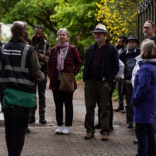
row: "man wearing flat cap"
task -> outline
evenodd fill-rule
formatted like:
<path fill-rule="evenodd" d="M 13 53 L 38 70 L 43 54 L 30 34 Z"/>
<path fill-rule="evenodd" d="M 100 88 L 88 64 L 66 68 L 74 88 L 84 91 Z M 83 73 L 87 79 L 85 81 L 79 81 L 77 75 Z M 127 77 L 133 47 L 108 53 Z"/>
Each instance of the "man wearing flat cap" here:
<path fill-rule="evenodd" d="M 130 35 L 126 42 L 127 42 L 128 48 L 128 49 L 121 54 L 120 55 L 119 57 L 122 62 L 123 62 L 125 66 L 124 77 L 125 79 L 124 86 L 126 102 L 126 114 L 127 128 L 133 128 L 133 108 L 131 104 L 131 100 L 133 91 L 131 80 L 132 76 L 132 72 L 134 67 L 136 63 L 136 61 L 135 56 L 136 58 L 139 54 L 140 56 L 140 49 L 138 49 L 139 41 L 137 38 L 132 35 Z"/>
<path fill-rule="evenodd" d="M 96 42 L 88 48 L 87 48 L 86 52 L 86 56 L 84 64 L 83 79 L 85 82 L 85 98 L 86 112 L 85 121 L 86 135 L 83 139 L 90 139 L 94 137 L 95 130 L 94 123 L 94 114 L 96 103 L 97 98 L 98 98 L 100 103 L 101 109 L 101 114 L 100 118 L 101 126 L 101 130 L 100 132 L 102 136 L 102 141 L 107 141 L 109 138 L 109 126 L 110 104 L 109 99 L 110 89 L 110 83 L 112 83 L 115 77 L 119 70 L 119 63 L 118 52 L 116 48 L 112 45 L 105 38 L 110 35 L 107 31 L 105 26 L 101 24 L 100 24 L 98 25 L 97 25 L 94 31 L 90 32 L 94 34 L 94 38 Z"/>

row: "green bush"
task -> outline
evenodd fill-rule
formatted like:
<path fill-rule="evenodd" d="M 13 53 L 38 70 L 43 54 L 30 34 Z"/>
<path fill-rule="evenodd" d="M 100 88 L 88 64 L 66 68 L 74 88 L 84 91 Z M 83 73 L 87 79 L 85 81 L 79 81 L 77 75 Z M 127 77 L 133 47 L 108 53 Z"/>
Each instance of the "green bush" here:
<path fill-rule="evenodd" d="M 118 100 L 118 96 L 117 85 L 116 85 L 115 89 L 112 95 L 112 96 L 114 99 L 114 101 L 117 101 Z"/>
<path fill-rule="evenodd" d="M 119 100 L 118 97 L 117 85 L 116 85 L 115 89 L 112 95 L 112 97 L 114 98 L 114 102 L 115 101 Z M 123 100 L 125 100 L 125 96 L 124 95 Z"/>
<path fill-rule="evenodd" d="M 75 79 L 76 77 L 76 81 L 83 81 L 83 72 L 84 66 L 81 66 L 81 68 L 79 72 L 76 76 Z"/>

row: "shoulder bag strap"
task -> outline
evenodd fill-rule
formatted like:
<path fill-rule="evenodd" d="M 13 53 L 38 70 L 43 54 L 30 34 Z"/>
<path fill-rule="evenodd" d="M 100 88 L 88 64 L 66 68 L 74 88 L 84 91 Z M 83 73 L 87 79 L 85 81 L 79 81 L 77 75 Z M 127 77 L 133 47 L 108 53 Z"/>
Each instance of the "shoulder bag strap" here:
<path fill-rule="evenodd" d="M 48 41 L 44 40 L 45 44 L 44 43 L 43 54 L 46 55 L 46 50 L 47 42 Z"/>

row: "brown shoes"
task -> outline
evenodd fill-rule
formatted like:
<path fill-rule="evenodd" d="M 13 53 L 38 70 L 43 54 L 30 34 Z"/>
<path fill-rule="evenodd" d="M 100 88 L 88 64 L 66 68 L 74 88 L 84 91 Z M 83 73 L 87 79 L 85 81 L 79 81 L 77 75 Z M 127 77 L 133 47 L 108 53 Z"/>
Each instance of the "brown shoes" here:
<path fill-rule="evenodd" d="M 85 137 L 83 138 L 86 139 L 90 139 L 94 137 L 94 134 L 92 133 L 87 133 Z"/>
<path fill-rule="evenodd" d="M 103 135 L 102 136 L 102 141 L 106 141 L 109 140 L 109 135 L 105 134 Z"/>
<path fill-rule="evenodd" d="M 124 107 L 122 106 L 118 106 L 118 108 L 113 110 L 116 112 L 118 112 L 124 110 Z"/>
<path fill-rule="evenodd" d="M 87 133 L 85 137 L 83 138 L 86 139 L 90 139 L 94 137 L 94 134 L 92 133 Z M 102 141 L 106 141 L 109 140 L 109 135 L 105 134 L 103 135 L 102 136 Z"/>

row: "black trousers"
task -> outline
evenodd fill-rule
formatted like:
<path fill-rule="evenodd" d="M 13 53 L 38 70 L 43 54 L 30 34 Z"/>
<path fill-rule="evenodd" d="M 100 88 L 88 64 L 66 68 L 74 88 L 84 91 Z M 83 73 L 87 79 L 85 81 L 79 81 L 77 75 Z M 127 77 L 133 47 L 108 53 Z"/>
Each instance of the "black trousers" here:
<path fill-rule="evenodd" d="M 3 92 L 3 91 L 0 87 L 0 101 L 2 105 Z"/>
<path fill-rule="evenodd" d="M 123 101 L 124 93 L 124 79 L 120 79 L 117 85 L 118 94 L 119 102 L 119 107 L 123 107 L 124 105 Z"/>
<path fill-rule="evenodd" d="M 133 108 L 131 104 L 131 102 L 133 91 L 132 84 L 125 81 L 125 96 L 127 105 L 126 106 L 126 117 L 127 123 L 129 123 L 133 124 Z"/>
<path fill-rule="evenodd" d="M 109 128 L 113 128 L 113 108 L 112 99 L 112 95 L 116 85 L 116 82 L 112 82 L 110 86 L 111 87 L 110 94 L 110 110 L 109 123 Z M 101 109 L 99 99 L 97 98 L 98 112 L 98 121 L 100 125 L 102 123 L 100 123 Z"/>
<path fill-rule="evenodd" d="M 152 124 L 144 124 L 136 123 L 135 131 L 138 141 L 138 154 L 135 156 L 156 156 L 156 143 L 154 133 L 154 125 Z"/>
<path fill-rule="evenodd" d="M 20 156 L 22 150 L 24 145 L 25 136 L 26 130 L 28 126 L 28 119 L 21 119 L 10 116 L 6 114 L 4 114 L 5 129 L 6 141 L 8 152 L 8 156 Z"/>
<path fill-rule="evenodd" d="M 100 130 L 101 135 L 107 134 L 108 136 L 109 132 L 109 125 L 110 107 L 110 99 L 109 101 L 110 93 L 110 84 L 106 81 L 95 81 L 90 79 L 85 82 L 85 97 L 86 113 L 84 126 L 85 126 L 87 134 L 88 133 L 95 133 L 94 122 L 96 102 L 98 97 L 99 101 L 99 102 L 101 110 L 100 120 L 101 122 L 101 132 Z"/>
<path fill-rule="evenodd" d="M 75 92 L 66 92 L 60 91 L 58 90 L 59 86 L 60 82 L 58 80 L 57 89 L 57 90 L 53 91 L 53 95 L 56 108 L 55 110 L 56 114 L 57 125 L 60 126 L 62 126 L 63 122 L 63 103 L 65 106 L 65 126 L 72 126 L 73 116 L 73 101 L 72 103 L 73 97 L 73 93 Z"/>
<path fill-rule="evenodd" d="M 3 92 L 3 91 L 5 88 L 3 83 L 0 83 L 0 101 L 2 105 L 2 100 L 4 95 Z"/>
<path fill-rule="evenodd" d="M 38 89 L 39 103 L 39 114 L 40 118 L 45 116 L 46 101 L 45 94 L 47 79 L 47 75 L 48 74 L 44 73 L 45 75 L 45 79 L 37 84 Z M 36 106 L 32 111 L 32 116 L 35 116 L 35 112 L 37 108 L 37 103 Z"/>

